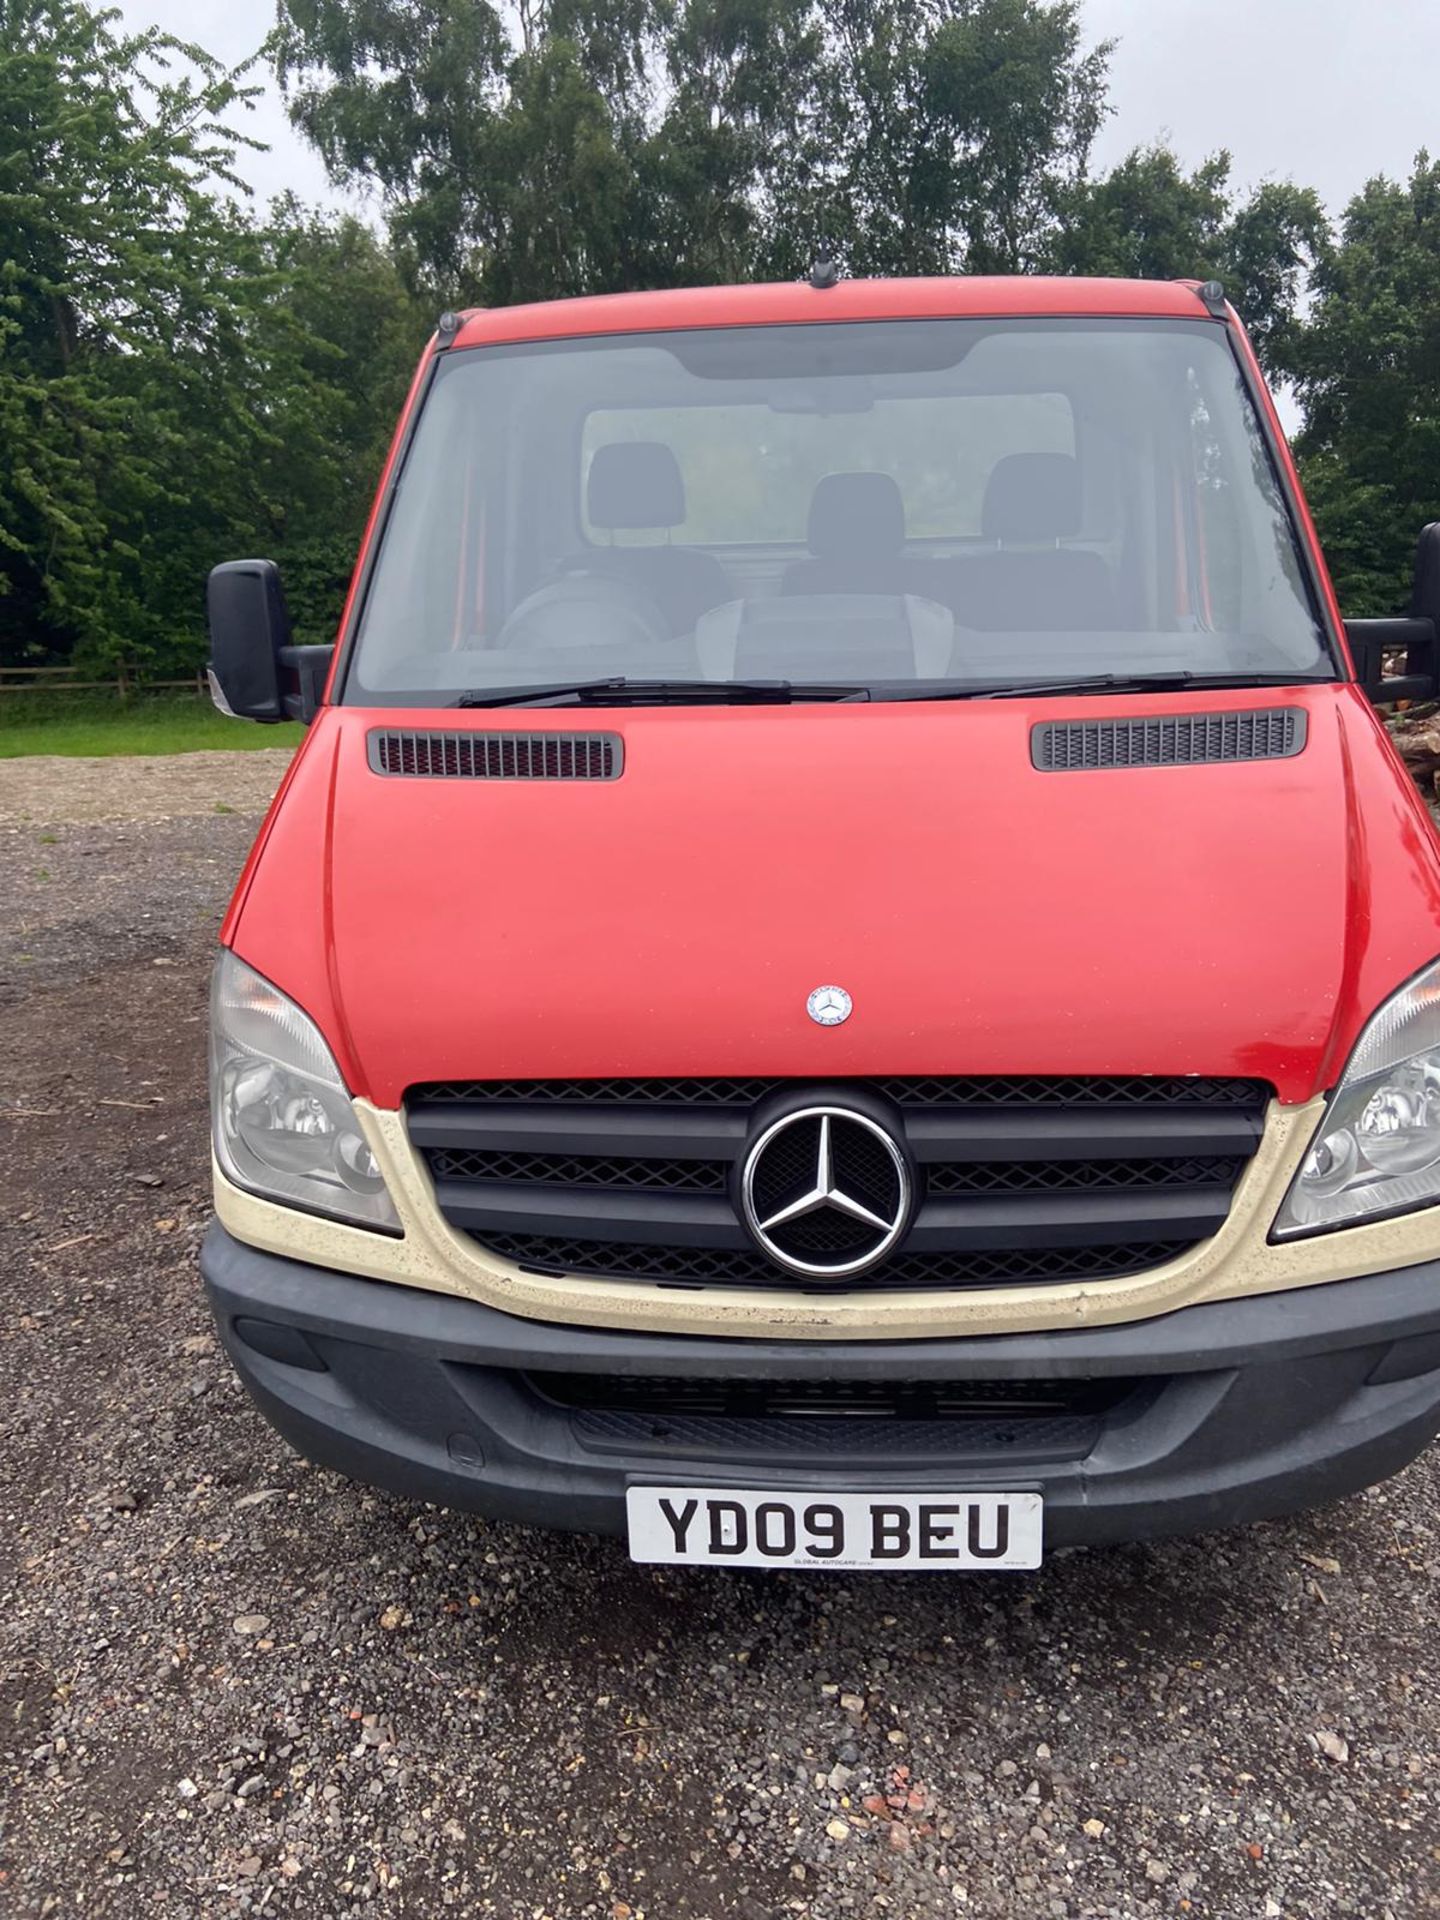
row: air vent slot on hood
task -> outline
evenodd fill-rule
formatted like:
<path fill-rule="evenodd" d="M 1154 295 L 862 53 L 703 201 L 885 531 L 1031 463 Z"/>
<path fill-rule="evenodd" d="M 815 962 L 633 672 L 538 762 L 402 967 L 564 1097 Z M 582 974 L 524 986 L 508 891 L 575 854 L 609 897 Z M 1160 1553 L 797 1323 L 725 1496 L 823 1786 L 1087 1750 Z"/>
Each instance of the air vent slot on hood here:
<path fill-rule="evenodd" d="M 623 743 L 619 735 L 607 733 L 380 730 L 368 735 L 369 766 L 379 774 L 426 778 L 507 780 L 612 780 L 619 777 L 623 764 Z"/>
<path fill-rule="evenodd" d="M 1219 763 L 1291 757 L 1305 747 L 1307 714 L 1302 707 L 1150 717 L 1130 720 L 1114 719 L 1043 723 L 1032 728 L 1032 764 L 1041 771 L 1092 770 Z"/>

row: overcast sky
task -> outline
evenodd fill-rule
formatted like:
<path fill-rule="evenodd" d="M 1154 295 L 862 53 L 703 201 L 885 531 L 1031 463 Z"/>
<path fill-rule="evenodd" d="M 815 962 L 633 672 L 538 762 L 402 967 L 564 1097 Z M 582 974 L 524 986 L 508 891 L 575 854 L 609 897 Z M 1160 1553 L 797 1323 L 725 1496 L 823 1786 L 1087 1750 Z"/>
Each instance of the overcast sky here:
<path fill-rule="evenodd" d="M 1440 151 L 1440 2 L 1431 0 L 1162 0 L 1086 0 L 1085 15 L 1090 38 L 1115 37 L 1111 95 L 1114 114 L 1101 135 L 1096 165 L 1108 166 L 1134 146 L 1167 136 L 1189 166 L 1223 145 L 1233 151 L 1236 179 L 1245 186 L 1273 176 L 1311 184 L 1335 211 L 1374 172 L 1404 175 L 1420 146 Z M 132 27 L 156 23 L 234 63 L 254 51 L 274 21 L 271 0 L 121 0 L 121 10 Z M 319 161 L 290 129 L 273 88 L 247 126 L 273 150 L 243 159 L 240 171 L 262 197 L 291 186 L 306 199 L 331 199 Z"/>

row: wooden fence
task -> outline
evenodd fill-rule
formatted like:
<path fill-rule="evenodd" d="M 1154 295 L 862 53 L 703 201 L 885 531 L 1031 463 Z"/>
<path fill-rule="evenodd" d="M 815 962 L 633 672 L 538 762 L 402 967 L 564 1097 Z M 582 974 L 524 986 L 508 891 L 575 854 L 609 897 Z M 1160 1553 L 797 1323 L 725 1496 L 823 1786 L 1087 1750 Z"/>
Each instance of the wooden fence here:
<path fill-rule="evenodd" d="M 182 690 L 202 695 L 208 694 L 208 684 L 203 669 L 183 678 L 161 679 L 147 677 L 136 668 L 119 665 L 108 678 L 81 678 L 79 669 L 62 666 L 36 667 L 0 667 L 0 694 L 26 692 L 56 693 L 108 691 L 122 700 L 132 695 L 156 690 Z"/>

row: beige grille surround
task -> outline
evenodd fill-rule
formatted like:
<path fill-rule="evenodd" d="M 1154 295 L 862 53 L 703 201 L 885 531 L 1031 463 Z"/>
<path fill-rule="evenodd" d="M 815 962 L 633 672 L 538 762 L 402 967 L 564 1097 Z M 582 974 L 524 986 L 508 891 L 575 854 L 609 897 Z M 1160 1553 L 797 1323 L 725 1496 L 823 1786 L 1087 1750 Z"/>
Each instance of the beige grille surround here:
<path fill-rule="evenodd" d="M 807 1339 L 901 1339 L 1050 1330 L 1136 1321 L 1201 1302 L 1249 1297 L 1400 1268 L 1440 1256 L 1440 1207 L 1274 1245 L 1267 1239 L 1274 1218 L 1325 1108 L 1323 1098 L 1299 1107 L 1270 1104 L 1261 1143 L 1237 1186 L 1230 1215 L 1220 1232 L 1165 1265 L 1125 1278 L 965 1290 L 851 1291 L 830 1300 L 785 1289 L 720 1288 L 679 1291 L 591 1276 L 547 1277 L 526 1271 L 482 1249 L 443 1219 L 424 1163 L 409 1141 L 403 1114 L 355 1100 L 355 1110 L 385 1178 L 405 1231 L 398 1239 L 321 1218 L 243 1192 L 214 1165 L 215 1211 L 228 1232 L 247 1245 L 320 1267 L 469 1299 L 530 1319 L 633 1331 Z"/>

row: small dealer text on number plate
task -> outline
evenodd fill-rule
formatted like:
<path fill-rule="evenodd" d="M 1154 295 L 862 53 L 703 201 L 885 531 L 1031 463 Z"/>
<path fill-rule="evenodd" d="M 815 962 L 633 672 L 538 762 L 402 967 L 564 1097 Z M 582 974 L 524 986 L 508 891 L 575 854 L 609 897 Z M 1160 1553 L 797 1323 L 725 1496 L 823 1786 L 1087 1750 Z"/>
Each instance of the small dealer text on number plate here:
<path fill-rule="evenodd" d="M 1024 1570 L 1041 1565 L 1043 1525 L 1041 1496 L 1034 1493 L 795 1494 L 707 1488 L 630 1487 L 627 1494 L 629 1548 L 632 1560 L 648 1563 L 895 1570 Z"/>

